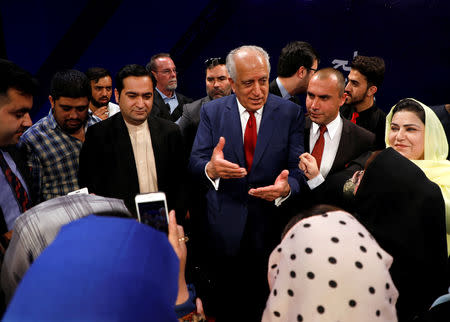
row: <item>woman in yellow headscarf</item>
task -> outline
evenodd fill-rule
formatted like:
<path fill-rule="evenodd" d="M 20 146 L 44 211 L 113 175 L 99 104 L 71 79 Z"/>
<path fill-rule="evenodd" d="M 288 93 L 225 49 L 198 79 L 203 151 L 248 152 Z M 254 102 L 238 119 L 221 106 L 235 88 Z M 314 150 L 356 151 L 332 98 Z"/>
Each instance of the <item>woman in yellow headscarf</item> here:
<path fill-rule="evenodd" d="M 442 192 L 445 204 L 447 239 L 448 252 L 450 256 L 450 161 L 446 160 L 449 151 L 449 147 L 445 132 L 441 123 L 437 116 L 429 107 L 414 99 L 410 98 L 406 98 L 399 101 L 391 110 L 386 119 L 386 129 L 385 140 L 387 147 L 391 147 L 421 168 L 428 178 L 439 186 Z"/>

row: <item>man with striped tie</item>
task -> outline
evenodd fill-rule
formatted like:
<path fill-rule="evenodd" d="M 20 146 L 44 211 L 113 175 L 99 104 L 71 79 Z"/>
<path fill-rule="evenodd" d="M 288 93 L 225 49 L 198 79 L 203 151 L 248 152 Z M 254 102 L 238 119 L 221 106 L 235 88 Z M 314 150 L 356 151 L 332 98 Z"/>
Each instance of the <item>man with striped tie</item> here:
<path fill-rule="evenodd" d="M 4 59 L 0 59 L 0 73 L 2 76 L 0 79 L 0 235 L 12 230 L 16 218 L 22 213 L 31 207 L 32 203 L 29 194 L 28 188 L 29 170 L 26 166 L 24 158 L 16 146 L 20 137 L 26 129 L 32 125 L 32 123 L 29 113 L 33 104 L 33 94 L 35 94 L 37 87 L 37 83 L 30 74 L 12 62 Z"/>

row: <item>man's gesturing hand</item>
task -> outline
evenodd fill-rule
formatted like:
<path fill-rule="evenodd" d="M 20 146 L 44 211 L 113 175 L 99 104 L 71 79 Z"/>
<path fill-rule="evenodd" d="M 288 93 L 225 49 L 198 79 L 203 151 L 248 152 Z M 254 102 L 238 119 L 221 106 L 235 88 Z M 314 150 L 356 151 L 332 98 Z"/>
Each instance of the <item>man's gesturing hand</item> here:
<path fill-rule="evenodd" d="M 280 197 L 284 197 L 288 195 L 290 191 L 290 187 L 288 181 L 289 170 L 283 170 L 280 174 L 276 179 L 274 184 L 269 186 L 262 187 L 254 189 L 250 189 L 248 193 L 253 196 L 261 198 L 270 201 L 272 201 Z"/>
<path fill-rule="evenodd" d="M 237 164 L 228 161 L 224 159 L 223 149 L 225 144 L 225 137 L 220 137 L 219 141 L 213 151 L 211 158 L 206 167 L 206 171 L 209 177 L 213 180 L 220 178 L 226 179 L 235 178 L 241 178 L 247 175 L 246 169 L 241 167 Z"/>
<path fill-rule="evenodd" d="M 306 177 L 310 180 L 316 177 L 320 173 L 317 164 L 316 159 L 311 154 L 307 153 L 303 153 L 303 154 L 299 156 L 300 161 L 299 163 L 299 167 L 304 173 Z"/>

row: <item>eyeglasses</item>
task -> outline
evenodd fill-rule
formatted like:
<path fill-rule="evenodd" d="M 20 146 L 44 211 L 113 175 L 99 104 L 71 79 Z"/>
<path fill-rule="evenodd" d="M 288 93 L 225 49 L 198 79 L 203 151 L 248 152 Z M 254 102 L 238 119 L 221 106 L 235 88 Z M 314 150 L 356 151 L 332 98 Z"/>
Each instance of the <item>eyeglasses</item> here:
<path fill-rule="evenodd" d="M 215 57 L 217 58 L 208 58 L 204 63 L 207 68 L 211 67 L 212 66 L 222 65 L 226 64 L 226 62 L 225 58 L 219 57 Z"/>
<path fill-rule="evenodd" d="M 312 73 L 316 73 L 318 70 L 319 69 L 309 68 L 307 69 L 314 72 Z"/>
<path fill-rule="evenodd" d="M 175 68 L 173 69 L 166 69 L 159 71 L 155 71 L 158 73 L 165 74 L 163 75 L 168 75 L 172 73 L 173 72 L 176 76 L 178 72 L 177 72 Z"/>

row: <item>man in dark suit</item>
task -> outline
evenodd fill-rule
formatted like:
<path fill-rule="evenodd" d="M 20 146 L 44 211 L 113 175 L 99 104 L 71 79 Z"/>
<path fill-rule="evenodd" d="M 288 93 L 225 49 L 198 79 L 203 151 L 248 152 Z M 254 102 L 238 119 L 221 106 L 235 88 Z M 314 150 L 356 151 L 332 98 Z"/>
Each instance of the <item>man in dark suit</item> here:
<path fill-rule="evenodd" d="M 129 209 L 135 210 L 134 198 L 137 193 L 143 193 L 159 191 L 165 192 L 167 196 L 168 207 L 177 211 L 177 215 L 183 218 L 184 202 L 183 190 L 186 167 L 183 155 L 179 152 L 182 147 L 182 138 L 178 126 L 169 121 L 149 115 L 152 108 L 153 96 L 154 91 L 152 78 L 144 67 L 139 65 L 127 65 L 120 70 L 116 77 L 115 97 L 120 106 L 121 112 L 89 128 L 86 134 L 86 138 L 80 153 L 79 183 L 81 187 L 87 186 L 89 192 L 108 197 L 114 197 L 124 200 Z"/>
<path fill-rule="evenodd" d="M 0 167 L 0 235 L 12 230 L 16 218 L 22 213 L 32 206 L 29 188 L 30 186 L 30 169 L 26 167 L 26 159 L 22 152 L 17 149 L 16 145 L 20 137 L 26 129 L 32 125 L 32 123 L 29 113 L 33 104 L 33 95 L 37 89 L 37 83 L 30 74 L 12 62 L 0 58 Z"/>
<path fill-rule="evenodd" d="M 208 185 L 207 200 L 207 220 L 208 233 L 206 238 L 209 249 L 208 259 L 212 267 L 211 271 L 217 275 L 215 292 L 218 306 L 215 314 L 219 321 L 238 319 L 247 321 L 260 320 L 268 293 L 266 270 L 268 256 L 279 240 L 280 233 L 287 220 L 281 207 L 277 207 L 287 198 L 297 195 L 300 191 L 300 183 L 303 179 L 297 166 L 298 156 L 303 152 L 303 132 L 304 116 L 298 105 L 268 93 L 268 80 L 270 67 L 267 53 L 261 47 L 251 46 L 244 46 L 231 51 L 227 58 L 227 68 L 230 75 L 230 83 L 235 94 L 218 99 L 204 105 L 201 112 L 201 118 L 191 155 L 189 166 L 193 174 Z M 223 305 L 232 299 L 233 306 Z"/>
<path fill-rule="evenodd" d="M 271 82 L 269 88 L 269 92 L 285 99 L 288 99 L 301 106 L 300 100 L 296 95 L 305 93 L 308 86 L 308 83 L 313 74 L 317 71 L 319 60 L 318 54 L 315 50 L 309 43 L 300 41 L 294 41 L 287 44 L 282 50 L 278 60 L 277 71 L 278 77 Z"/>
<path fill-rule="evenodd" d="M 175 64 L 168 53 L 160 53 L 151 57 L 150 61 L 146 67 L 148 71 L 152 73 L 156 82 L 156 89 L 154 93 L 153 104 L 151 115 L 160 117 L 174 122 L 178 121 L 182 114 L 184 104 L 193 102 L 193 100 L 175 91 L 177 87 L 177 73 Z"/>
<path fill-rule="evenodd" d="M 305 125 L 305 148 L 306 152 L 300 156 L 300 167 L 308 179 L 307 183 L 316 198 L 307 198 L 310 202 L 324 203 L 329 202 L 330 194 L 324 192 L 326 187 L 325 178 L 345 169 L 348 163 L 362 154 L 372 149 L 375 143 L 375 135 L 368 131 L 341 117 L 339 113 L 340 108 L 344 103 L 347 95 L 344 93 L 345 81 L 342 73 L 332 68 L 325 68 L 317 72 L 310 80 L 307 92 L 306 104 L 309 115 Z M 342 195 L 342 186 L 340 191 L 335 193 Z"/>

